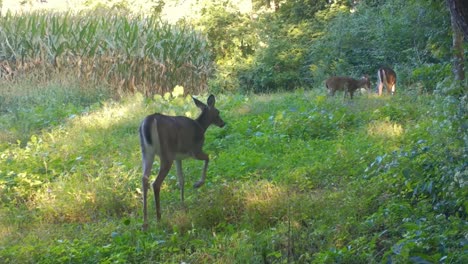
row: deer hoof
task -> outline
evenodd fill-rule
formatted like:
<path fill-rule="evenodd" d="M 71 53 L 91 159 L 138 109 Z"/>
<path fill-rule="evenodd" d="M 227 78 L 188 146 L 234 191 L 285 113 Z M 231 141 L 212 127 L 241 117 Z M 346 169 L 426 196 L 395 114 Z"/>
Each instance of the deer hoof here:
<path fill-rule="evenodd" d="M 198 188 L 204 184 L 204 181 L 199 181 L 194 184 L 194 188 Z"/>

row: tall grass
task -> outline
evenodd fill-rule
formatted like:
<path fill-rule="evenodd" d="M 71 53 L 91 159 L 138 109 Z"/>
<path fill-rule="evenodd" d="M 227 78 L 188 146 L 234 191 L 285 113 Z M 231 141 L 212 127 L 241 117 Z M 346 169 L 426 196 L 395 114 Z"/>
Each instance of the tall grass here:
<path fill-rule="evenodd" d="M 0 149 L 10 143 L 19 141 L 23 147 L 29 140 L 31 135 L 39 133 L 42 129 L 49 130 L 59 125 L 68 118 L 81 114 L 94 104 L 109 98 L 111 94 L 107 87 L 103 85 L 93 85 L 86 87 L 80 85 L 76 78 L 72 78 L 58 73 L 51 75 L 51 81 L 42 82 L 38 82 L 36 77 L 32 76 L 24 76 L 24 78 L 18 78 L 12 81 L 6 81 L 0 82 Z"/>
<path fill-rule="evenodd" d="M 142 92 L 147 95 L 171 91 L 175 85 L 182 85 L 189 93 L 198 93 L 206 89 L 207 79 L 213 68 L 205 37 L 186 24 L 173 25 L 160 21 L 157 17 L 145 16 L 127 16 L 116 14 L 87 13 L 69 14 L 38 13 L 24 15 L 8 13 L 0 19 L 0 78 L 10 79 L 23 76 L 23 73 L 34 73 L 40 79 L 48 79 L 53 72 L 69 74 L 70 70 L 84 82 L 107 83 L 117 91 Z"/>

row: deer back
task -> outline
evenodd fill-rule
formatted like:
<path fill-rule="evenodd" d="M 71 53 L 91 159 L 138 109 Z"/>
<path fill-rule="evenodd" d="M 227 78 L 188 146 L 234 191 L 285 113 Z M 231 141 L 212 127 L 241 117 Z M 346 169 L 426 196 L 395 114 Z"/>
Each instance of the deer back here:
<path fill-rule="evenodd" d="M 168 116 L 157 113 L 145 118 L 141 126 L 140 132 L 145 142 L 155 154 L 161 157 L 162 155 L 170 159 L 183 159 L 201 151 L 204 141 L 204 135 L 205 131 L 197 121 L 183 116 Z"/>
<path fill-rule="evenodd" d="M 153 154 L 170 159 L 182 159 L 200 153 L 202 149 L 205 137 L 204 135 L 207 129 L 212 123 L 222 128 L 225 124 L 219 115 L 219 111 L 214 106 L 215 103 L 214 96 L 211 95 L 208 100 L 208 106 L 194 98 L 193 99 L 196 104 L 202 111 L 199 117 L 195 120 L 184 116 L 169 116 L 157 113 L 150 115 L 145 118 L 140 126 L 140 136 L 142 149 Z"/>

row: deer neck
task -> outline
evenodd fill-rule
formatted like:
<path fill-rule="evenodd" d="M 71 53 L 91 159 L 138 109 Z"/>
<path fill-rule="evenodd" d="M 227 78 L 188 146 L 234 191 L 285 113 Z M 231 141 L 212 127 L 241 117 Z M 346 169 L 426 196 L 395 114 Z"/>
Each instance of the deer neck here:
<path fill-rule="evenodd" d="M 207 112 L 203 111 L 200 115 L 196 120 L 196 121 L 203 130 L 205 132 L 209 126 L 210 124 L 210 120 L 209 122 Z"/>

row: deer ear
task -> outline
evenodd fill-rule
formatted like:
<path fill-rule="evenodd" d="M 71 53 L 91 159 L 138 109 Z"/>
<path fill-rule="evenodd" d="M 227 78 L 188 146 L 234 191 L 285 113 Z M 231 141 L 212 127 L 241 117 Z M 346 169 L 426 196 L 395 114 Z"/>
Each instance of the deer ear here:
<path fill-rule="evenodd" d="M 215 99 L 214 95 L 210 95 L 208 99 L 207 98 L 207 103 L 209 107 L 214 107 L 216 99 L 215 101 Z"/>
<path fill-rule="evenodd" d="M 192 99 L 193 99 L 195 103 L 198 108 L 202 109 L 206 107 L 206 105 L 194 97 L 192 95 Z"/>

